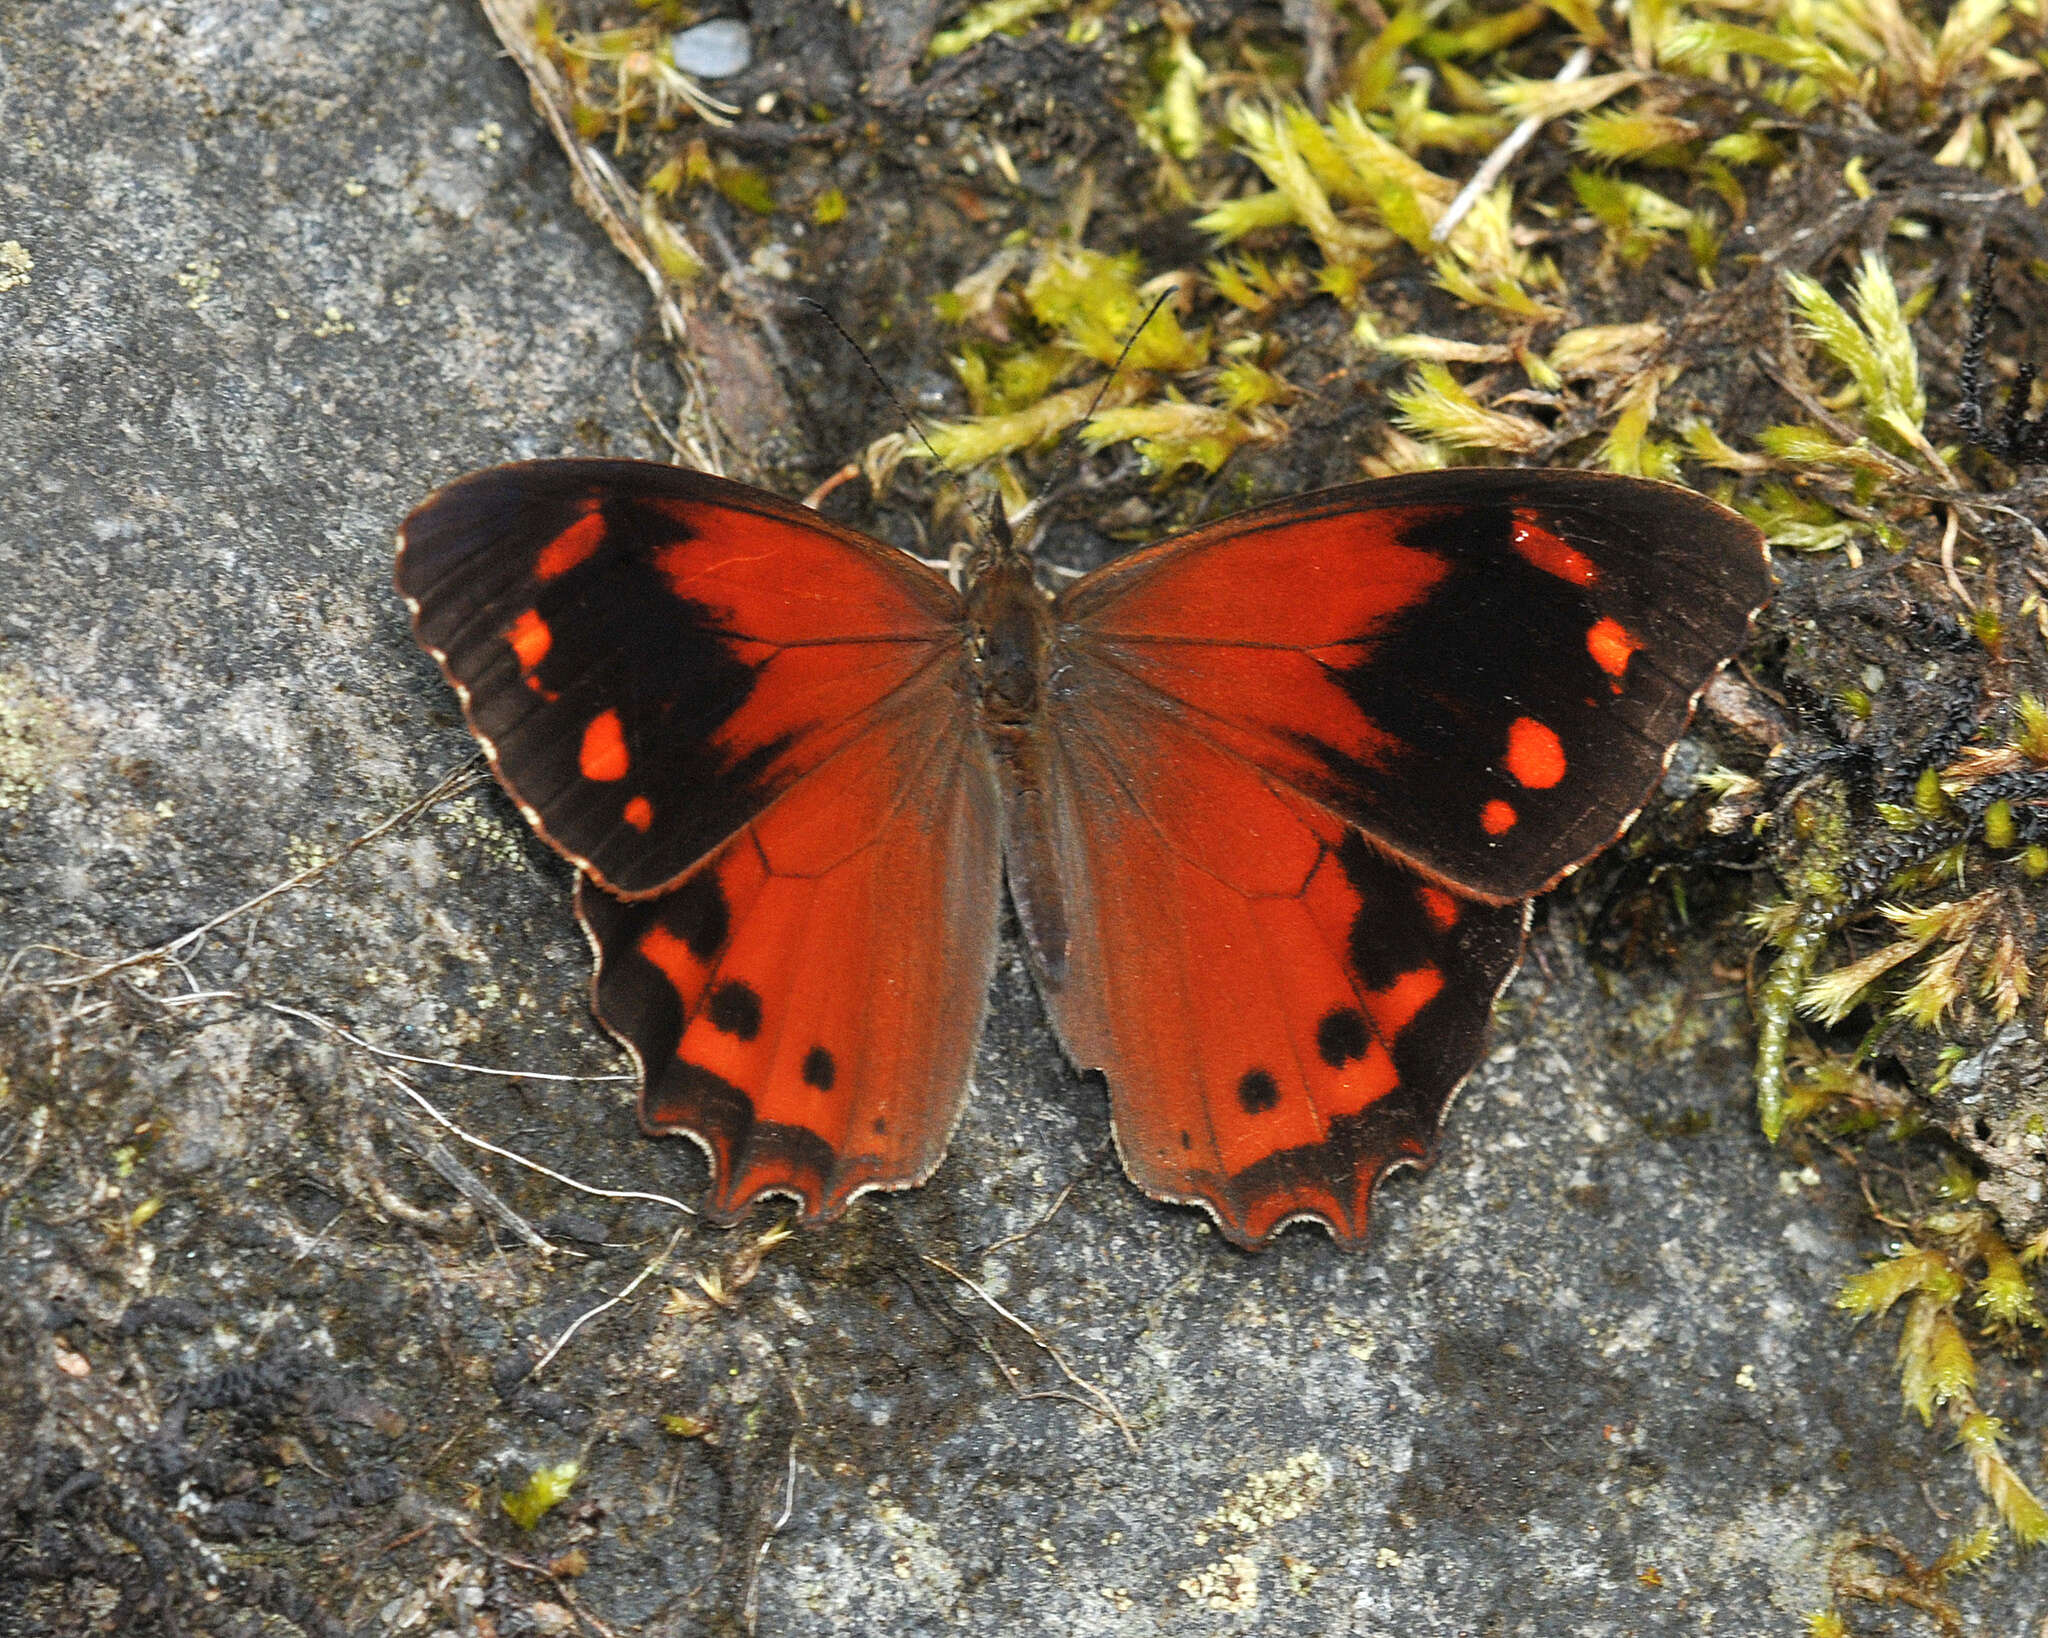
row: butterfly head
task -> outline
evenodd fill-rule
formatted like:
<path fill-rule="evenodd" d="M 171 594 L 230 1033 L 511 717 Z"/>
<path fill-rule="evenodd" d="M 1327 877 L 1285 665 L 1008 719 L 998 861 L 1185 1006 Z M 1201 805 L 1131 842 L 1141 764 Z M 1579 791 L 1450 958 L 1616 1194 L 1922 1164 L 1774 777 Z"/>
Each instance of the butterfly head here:
<path fill-rule="evenodd" d="M 976 587 L 994 577 L 1019 576 L 1028 581 L 1034 573 L 1036 539 L 1040 531 L 1040 502 L 1036 498 L 1012 511 L 1009 503 L 1017 497 L 999 488 L 990 496 L 984 508 L 971 508 L 962 500 L 958 518 L 968 539 L 954 550 L 954 560 L 959 566 L 960 588 L 971 597 Z"/>

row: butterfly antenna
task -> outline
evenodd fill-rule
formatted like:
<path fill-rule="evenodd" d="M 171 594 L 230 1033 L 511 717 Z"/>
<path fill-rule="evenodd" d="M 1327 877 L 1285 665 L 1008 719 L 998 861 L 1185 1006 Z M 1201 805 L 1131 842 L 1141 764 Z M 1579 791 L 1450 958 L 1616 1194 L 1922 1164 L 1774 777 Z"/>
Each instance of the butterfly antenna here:
<path fill-rule="evenodd" d="M 808 296 L 797 296 L 796 301 L 819 314 L 856 355 L 869 374 L 886 395 L 900 416 L 915 434 L 942 470 L 950 471 L 948 464 L 930 440 L 917 413 L 907 405 L 869 357 L 864 348 L 854 339 L 829 308 Z"/>
<path fill-rule="evenodd" d="M 1093 418 L 1138 341 L 1155 316 L 1177 292 L 1170 286 L 1157 297 L 1126 339 L 1110 369 L 1101 382 L 1085 414 L 1071 426 L 1062 443 L 1061 455 L 1069 454 L 1079 433 Z M 1044 503 L 1050 491 L 1056 474 L 1049 474 L 1037 495 L 1027 504 L 1016 521 L 1020 524 L 1031 518 Z"/>
<path fill-rule="evenodd" d="M 1177 292 L 1177 288 L 1169 287 L 1158 296 L 1129 335 L 1091 402 L 1088 412 L 1076 426 L 1085 426 L 1099 408 L 1108 390 L 1150 322 Z"/>

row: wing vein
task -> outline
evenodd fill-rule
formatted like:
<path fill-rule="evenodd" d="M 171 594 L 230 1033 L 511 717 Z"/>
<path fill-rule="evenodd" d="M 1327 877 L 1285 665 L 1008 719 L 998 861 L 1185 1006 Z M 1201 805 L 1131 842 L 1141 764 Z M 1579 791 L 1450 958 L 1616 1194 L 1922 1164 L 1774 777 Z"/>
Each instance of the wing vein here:
<path fill-rule="evenodd" d="M 903 696 L 915 684 L 935 686 L 928 663 L 845 721 L 871 717 L 879 719 L 845 738 L 816 763 L 806 769 L 734 830 L 719 839 L 673 877 L 650 892 L 632 896 L 645 899 L 666 891 L 724 847 L 744 828 L 751 828 L 801 792 L 808 781 L 842 757 L 866 745 L 871 735 L 895 728 L 894 719 L 905 711 L 907 703 Z M 949 721 L 958 717 L 956 711 L 947 713 Z M 957 720 L 952 731 L 958 736 Z"/>
<path fill-rule="evenodd" d="M 1247 769 L 1270 788 L 1276 783 L 1314 808 L 1333 822 L 1348 830 L 1358 830 L 1367 835 L 1375 849 L 1415 868 L 1404 856 L 1364 830 L 1357 822 L 1331 809 L 1325 802 L 1249 756 L 1213 738 L 1201 736 L 1206 747 Z M 1182 701 L 1118 667 L 1111 667 L 1122 673 L 1135 686 L 1181 710 L 1202 716 L 1206 720 L 1227 723 L 1227 719 Z M 1145 817 L 1148 824 L 1165 842 L 1165 834 L 1146 808 L 1132 795 L 1132 804 Z M 1194 730 L 1177 721 L 1177 711 L 1172 709 L 1159 712 L 1169 723 L 1191 734 Z M 1070 713 L 1068 720 L 1076 724 L 1076 732 L 1087 733 L 1088 729 L 1078 713 Z M 1098 750 L 1106 764 L 1115 767 L 1115 759 L 1098 744 Z M 1214 872 L 1196 863 L 1195 867 L 1220 882 Z M 1168 851 L 1179 857 L 1178 851 L 1169 846 Z M 1112 664 L 1091 655 L 1106 666 Z"/>

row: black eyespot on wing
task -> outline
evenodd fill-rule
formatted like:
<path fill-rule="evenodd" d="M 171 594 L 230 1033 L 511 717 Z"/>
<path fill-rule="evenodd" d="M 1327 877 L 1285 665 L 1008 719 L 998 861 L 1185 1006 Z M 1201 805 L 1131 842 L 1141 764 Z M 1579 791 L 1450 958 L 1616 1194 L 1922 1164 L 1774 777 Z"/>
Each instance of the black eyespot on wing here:
<path fill-rule="evenodd" d="M 1255 1068 L 1242 1075 L 1237 1087 L 1237 1097 L 1240 1105 L 1247 1113 L 1256 1114 L 1268 1112 L 1277 1106 L 1280 1100 L 1278 1083 L 1270 1072 L 1261 1068 Z"/>
<path fill-rule="evenodd" d="M 813 1046 L 806 1054 L 801 1071 L 803 1080 L 809 1085 L 821 1091 L 831 1091 L 836 1079 L 836 1063 L 832 1054 L 822 1046 Z"/>
<path fill-rule="evenodd" d="M 745 1040 L 753 1040 L 759 1033 L 762 1022 L 762 1007 L 760 997 L 751 986 L 740 980 L 727 980 L 716 987 L 709 996 L 708 1017 L 713 1026 L 724 1033 Z"/>
<path fill-rule="evenodd" d="M 1358 1009 L 1346 1007 L 1332 1010 L 1321 1019 L 1317 1028 L 1317 1045 L 1319 1054 L 1328 1066 L 1337 1068 L 1363 1057 L 1369 1044 L 1369 1035 L 1364 1016 Z"/>

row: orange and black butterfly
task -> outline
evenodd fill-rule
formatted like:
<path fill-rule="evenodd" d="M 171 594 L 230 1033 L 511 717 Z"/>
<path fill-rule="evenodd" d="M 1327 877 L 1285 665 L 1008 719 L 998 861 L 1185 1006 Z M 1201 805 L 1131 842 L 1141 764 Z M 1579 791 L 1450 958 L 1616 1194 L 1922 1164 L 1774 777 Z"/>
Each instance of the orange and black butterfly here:
<path fill-rule="evenodd" d="M 1699 691 L 1740 642 L 1769 585 L 1760 533 L 1724 507 L 1665 483 L 1562 470 L 1455 470 L 1354 485 L 1266 506 L 1128 556 L 1049 596 L 1007 538 L 976 551 L 961 591 L 920 561 L 761 490 L 673 466 L 565 459 L 469 475 L 432 496 L 403 525 L 396 583 L 507 791 L 539 833 L 579 868 L 576 907 L 596 952 L 595 1012 L 640 1063 L 642 1126 L 696 1138 L 712 1160 L 711 1216 L 729 1221 L 770 1193 L 828 1219 L 863 1192 L 921 1183 L 940 1162 L 964 1099 L 992 972 L 1005 879 L 1049 1016 L 1071 1061 L 1106 1074 L 1124 1166 L 1152 1196 L 1206 1207 L 1232 1241 L 1254 1247 L 1292 1220 L 1319 1220 L 1343 1244 L 1363 1239 L 1374 1185 L 1390 1167 L 1428 1163 L 1447 1102 L 1479 1057 L 1492 1004 L 1518 963 L 1530 899 L 1615 839 L 1658 778 Z"/>

